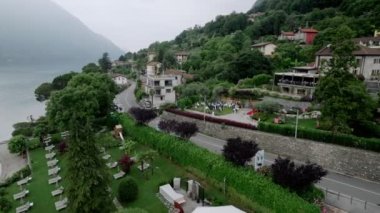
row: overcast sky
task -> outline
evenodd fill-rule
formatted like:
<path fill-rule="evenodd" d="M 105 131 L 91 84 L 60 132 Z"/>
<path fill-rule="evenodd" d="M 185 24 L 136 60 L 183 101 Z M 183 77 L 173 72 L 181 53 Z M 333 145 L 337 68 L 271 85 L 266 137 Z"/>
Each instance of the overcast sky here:
<path fill-rule="evenodd" d="M 247 12 L 253 5 L 256 0 L 52 0 L 60 5 L 69 12 L 78 18 L 95 32 L 104 36 L 109 39 L 125 51 L 136 51 L 142 48 L 146 48 L 150 44 L 156 41 L 162 41 L 174 39 L 174 37 L 184 30 L 197 24 L 202 25 L 215 18 L 215 16 L 222 14 L 228 14 L 234 11 L 239 12 Z"/>

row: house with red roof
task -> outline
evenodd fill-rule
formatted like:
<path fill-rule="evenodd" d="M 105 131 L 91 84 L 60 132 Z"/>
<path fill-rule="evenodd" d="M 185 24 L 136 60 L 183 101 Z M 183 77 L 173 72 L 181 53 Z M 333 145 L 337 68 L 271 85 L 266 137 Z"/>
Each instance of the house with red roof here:
<path fill-rule="evenodd" d="M 278 39 L 279 40 L 298 41 L 299 41 L 306 44 L 312 44 L 318 32 L 316 29 L 310 28 L 299 28 L 297 32 L 281 32 L 281 34 Z"/>

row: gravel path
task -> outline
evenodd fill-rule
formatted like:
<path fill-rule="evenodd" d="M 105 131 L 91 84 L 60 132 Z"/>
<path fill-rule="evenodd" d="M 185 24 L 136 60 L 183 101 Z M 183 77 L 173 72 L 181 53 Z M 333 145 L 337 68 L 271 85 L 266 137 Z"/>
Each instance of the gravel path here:
<path fill-rule="evenodd" d="M 9 177 L 13 175 L 13 174 L 26 166 L 26 160 L 16 154 L 11 154 L 8 149 L 8 146 L 6 142 L 0 142 L 0 182 L 6 181 L 5 180 Z"/>

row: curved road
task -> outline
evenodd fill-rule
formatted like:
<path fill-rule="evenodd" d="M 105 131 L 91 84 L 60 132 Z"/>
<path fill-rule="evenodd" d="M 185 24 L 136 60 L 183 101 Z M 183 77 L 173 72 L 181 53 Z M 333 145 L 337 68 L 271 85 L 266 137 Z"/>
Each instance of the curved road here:
<path fill-rule="evenodd" d="M 340 195 L 340 199 L 338 199 L 338 195 L 330 195 L 326 197 L 326 202 L 330 204 L 341 208 L 349 212 L 380 212 L 380 183 L 370 181 L 354 177 L 343 175 L 329 170 L 328 175 L 315 185 L 324 189 L 326 188 L 337 193 L 354 197 L 352 204 L 350 198 L 345 198 Z M 193 143 L 210 151 L 220 154 L 226 141 L 217 138 L 211 137 L 201 133 L 199 133 L 190 139 Z M 116 98 L 117 102 L 122 105 L 124 112 L 128 111 L 129 107 L 138 106 L 135 99 L 134 94 L 135 83 L 133 83 L 130 87 L 121 93 Z M 277 155 L 265 152 L 265 162 L 268 166 L 272 164 Z M 158 118 L 148 124 L 154 128 L 157 128 L 159 120 Z M 368 204 L 361 202 L 355 202 L 355 198 L 358 199 L 369 202 Z M 363 208 L 366 204 L 366 209 Z"/>

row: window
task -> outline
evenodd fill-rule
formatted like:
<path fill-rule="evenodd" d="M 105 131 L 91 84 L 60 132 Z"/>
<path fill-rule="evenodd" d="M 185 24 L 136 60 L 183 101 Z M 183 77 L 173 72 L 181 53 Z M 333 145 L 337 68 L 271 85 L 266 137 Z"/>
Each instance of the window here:
<path fill-rule="evenodd" d="M 165 80 L 165 86 L 172 86 L 172 80 Z"/>
<path fill-rule="evenodd" d="M 374 60 L 374 64 L 380 64 L 380 58 L 375 58 Z"/>
<path fill-rule="evenodd" d="M 158 81 L 154 81 L 154 86 L 160 86 L 160 82 Z"/>
<path fill-rule="evenodd" d="M 166 89 L 166 93 L 171 93 L 171 89 Z"/>
<path fill-rule="evenodd" d="M 161 90 L 159 89 L 157 90 L 155 90 L 155 94 L 158 95 L 162 94 L 161 93 Z"/>
<path fill-rule="evenodd" d="M 160 99 L 162 102 L 164 100 L 164 96 L 161 96 Z"/>

